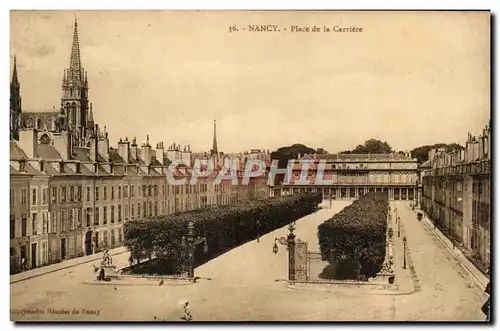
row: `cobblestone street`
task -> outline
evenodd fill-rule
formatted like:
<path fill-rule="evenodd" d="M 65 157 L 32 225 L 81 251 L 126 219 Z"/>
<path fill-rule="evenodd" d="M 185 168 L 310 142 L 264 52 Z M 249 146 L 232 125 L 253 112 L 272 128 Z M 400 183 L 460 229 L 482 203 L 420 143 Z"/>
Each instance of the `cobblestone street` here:
<path fill-rule="evenodd" d="M 46 320 L 141 321 L 162 320 L 179 321 L 182 314 L 180 302 L 183 298 L 189 300 L 194 321 L 388 321 L 485 320 L 480 308 L 485 298 L 478 287 L 473 286 L 468 276 L 445 248 L 422 223 L 416 220 L 416 214 L 409 206 L 409 202 L 396 202 L 404 231 L 408 239 L 408 247 L 411 252 L 416 272 L 421 284 L 421 291 L 407 295 L 392 295 L 368 294 L 353 290 L 338 287 L 311 289 L 290 289 L 282 280 L 287 278 L 287 252 L 285 246 L 280 245 L 276 256 L 272 251 L 275 237 L 287 236 L 288 230 L 284 227 L 261 237 L 259 243 L 253 241 L 239 247 L 197 268 L 195 274 L 203 278 L 194 284 L 174 286 L 166 285 L 159 287 L 155 281 L 150 285 L 92 285 L 84 283 L 94 278 L 92 262 L 11 284 L 11 309 L 37 309 L 96 310 L 100 315 L 87 314 L 41 315 L 10 315 L 15 320 L 42 319 Z M 328 202 L 324 203 L 324 208 L 299 220 L 295 232 L 299 239 L 310 242 L 310 249 L 317 250 L 317 226 L 352 202 L 335 200 L 330 210 Z M 119 268 L 127 264 L 128 253 L 112 257 Z"/>

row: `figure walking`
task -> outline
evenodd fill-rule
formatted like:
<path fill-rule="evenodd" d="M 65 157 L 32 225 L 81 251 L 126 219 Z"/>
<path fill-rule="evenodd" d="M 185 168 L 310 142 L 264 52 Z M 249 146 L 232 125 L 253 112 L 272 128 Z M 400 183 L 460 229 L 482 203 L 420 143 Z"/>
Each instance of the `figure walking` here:
<path fill-rule="evenodd" d="M 128 260 L 129 261 L 129 265 L 132 266 L 134 259 L 131 253 L 130 256 Z"/>
<path fill-rule="evenodd" d="M 490 321 L 491 315 L 491 309 L 490 305 L 491 299 L 491 292 L 490 281 L 488 281 L 488 283 L 486 286 L 485 291 L 488 295 L 489 296 L 487 300 L 483 305 L 481 308 L 481 309 L 486 316 L 485 322 L 486 321 Z M 486 272 L 486 276 L 490 277 L 490 272 L 489 267 Z"/>
<path fill-rule="evenodd" d="M 192 317 L 189 306 L 189 301 L 185 301 L 184 305 L 183 306 L 184 312 L 184 316 L 180 318 L 185 321 L 191 321 L 192 319 Z"/>

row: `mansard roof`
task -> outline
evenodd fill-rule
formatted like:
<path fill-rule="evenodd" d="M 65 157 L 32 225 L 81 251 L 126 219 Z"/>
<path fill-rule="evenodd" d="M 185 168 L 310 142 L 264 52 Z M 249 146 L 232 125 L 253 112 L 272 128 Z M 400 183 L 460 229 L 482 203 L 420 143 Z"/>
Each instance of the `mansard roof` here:
<path fill-rule="evenodd" d="M 27 157 L 23 150 L 19 147 L 15 141 L 10 141 L 10 159 L 18 159 L 27 158 Z"/>
<path fill-rule="evenodd" d="M 38 157 L 43 159 L 46 160 L 60 160 L 63 158 L 62 157 L 59 153 L 54 146 L 45 144 L 38 144 L 37 147 L 37 151 Z"/>

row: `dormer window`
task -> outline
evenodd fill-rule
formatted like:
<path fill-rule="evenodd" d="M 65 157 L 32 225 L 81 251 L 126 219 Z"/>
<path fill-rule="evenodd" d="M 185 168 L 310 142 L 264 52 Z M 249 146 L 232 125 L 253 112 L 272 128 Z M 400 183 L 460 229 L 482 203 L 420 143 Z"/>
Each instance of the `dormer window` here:
<path fill-rule="evenodd" d="M 40 162 L 40 170 L 41 172 L 45 172 L 45 163 L 42 159 Z"/>
<path fill-rule="evenodd" d="M 22 172 L 26 172 L 25 167 L 25 163 L 27 163 L 23 160 L 22 160 L 20 161 L 19 162 L 19 171 Z"/>

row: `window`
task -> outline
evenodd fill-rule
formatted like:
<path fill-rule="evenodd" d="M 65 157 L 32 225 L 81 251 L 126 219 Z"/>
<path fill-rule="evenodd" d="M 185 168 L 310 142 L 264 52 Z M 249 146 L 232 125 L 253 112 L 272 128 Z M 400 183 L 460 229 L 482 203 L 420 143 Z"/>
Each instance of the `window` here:
<path fill-rule="evenodd" d="M 147 186 L 145 185 L 143 185 L 143 195 L 144 197 L 147 196 Z"/>
<path fill-rule="evenodd" d="M 141 205 L 139 202 L 137 205 L 137 217 L 140 218 L 141 212 Z"/>
<path fill-rule="evenodd" d="M 36 205 L 37 203 L 37 190 L 36 188 L 32 188 L 32 205 Z"/>
<path fill-rule="evenodd" d="M 95 187 L 95 199 L 96 201 L 99 200 L 99 187 Z"/>
<path fill-rule="evenodd" d="M 92 187 L 88 186 L 86 188 L 86 201 L 90 201 L 90 196 L 91 188 Z"/>
<path fill-rule="evenodd" d="M 148 206 L 149 208 L 149 216 L 151 217 L 153 214 L 152 202 L 149 202 Z"/>
<path fill-rule="evenodd" d="M 81 210 L 79 209 L 77 209 L 75 210 L 76 214 L 76 225 L 77 229 L 80 229 L 82 226 L 81 214 Z"/>
<path fill-rule="evenodd" d="M 87 208 L 86 211 L 86 226 L 89 227 L 91 226 L 91 208 Z"/>
<path fill-rule="evenodd" d="M 32 216 L 32 235 L 36 235 L 37 233 L 37 213 L 33 213 Z"/>
<path fill-rule="evenodd" d="M 26 189 L 22 189 L 21 192 L 21 204 L 23 205 L 27 205 L 27 191 Z"/>
<path fill-rule="evenodd" d="M 124 186 L 124 198 L 128 198 L 129 194 L 129 188 L 126 184 L 126 186 Z"/>
<path fill-rule="evenodd" d="M 82 188 L 81 186 L 77 186 L 77 195 L 76 200 L 79 202 L 83 201 L 82 200 Z"/>
<path fill-rule="evenodd" d="M 105 205 L 103 208 L 103 224 L 106 225 L 107 223 L 107 208 Z"/>
<path fill-rule="evenodd" d="M 112 201 L 115 197 L 115 188 L 113 185 L 111 188 L 111 199 Z"/>
<path fill-rule="evenodd" d="M 122 228 L 118 229 L 119 232 L 118 233 L 118 240 L 120 244 L 123 240 L 123 233 Z"/>
<path fill-rule="evenodd" d="M 95 207 L 94 220 L 94 225 L 99 225 L 99 207 Z"/>
<path fill-rule="evenodd" d="M 143 218 L 146 218 L 147 214 L 147 207 L 146 202 L 143 202 Z"/>
<path fill-rule="evenodd" d="M 106 200 L 107 200 L 107 186 L 104 186 L 103 189 L 103 199 Z"/>
<path fill-rule="evenodd" d="M 15 219 L 13 215 L 10 215 L 10 239 L 14 239 L 15 237 L 15 232 L 16 234 L 15 227 Z"/>
<path fill-rule="evenodd" d="M 141 196 L 141 188 L 139 184 L 137 187 L 137 195 L 140 196 Z"/>
<path fill-rule="evenodd" d="M 157 201 L 155 201 L 154 204 L 154 214 L 155 216 L 158 215 L 158 208 Z"/>
<path fill-rule="evenodd" d="M 111 216 L 110 214 L 111 218 L 111 222 L 113 225 L 115 218 L 115 210 L 114 206 L 111 206 Z"/>
<path fill-rule="evenodd" d="M 74 200 L 74 187 L 72 186 L 70 186 L 70 202 L 73 202 Z"/>
<path fill-rule="evenodd" d="M 162 185 L 162 194 L 163 196 L 166 195 L 165 192 L 165 185 Z"/>
<path fill-rule="evenodd" d="M 15 190 L 11 189 L 10 192 L 10 206 L 14 206 L 15 204 Z"/>
<path fill-rule="evenodd" d="M 111 245 L 113 246 L 115 243 L 115 231 L 113 228 L 111 231 Z"/>
<path fill-rule="evenodd" d="M 118 205 L 118 222 L 121 222 L 122 220 L 122 212 L 121 205 Z"/>
<path fill-rule="evenodd" d="M 122 185 L 118 186 L 118 199 L 121 199 L 122 187 L 120 186 Z"/>
<path fill-rule="evenodd" d="M 125 206 L 125 220 L 128 220 L 129 216 L 129 206 L 127 203 Z"/>
<path fill-rule="evenodd" d="M 42 191 L 42 204 L 45 204 L 43 205 L 47 204 L 47 188 L 43 188 Z"/>
<path fill-rule="evenodd" d="M 131 197 L 134 197 L 135 195 L 135 187 L 133 184 L 131 187 L 130 193 Z"/>
<path fill-rule="evenodd" d="M 57 187 L 52 187 L 51 194 L 51 201 L 54 203 L 58 202 L 57 201 Z"/>
<path fill-rule="evenodd" d="M 57 231 L 57 213 L 55 212 L 53 212 L 50 224 L 51 229 L 51 233 L 56 233 Z"/>
<path fill-rule="evenodd" d="M 48 233 L 48 220 L 47 215 L 46 213 L 42 213 L 42 233 L 44 234 Z"/>
<path fill-rule="evenodd" d="M 22 237 L 26 237 L 27 235 L 27 217 L 24 213 L 21 222 L 21 235 Z"/>
<path fill-rule="evenodd" d="M 70 231 L 74 230 L 74 211 L 75 210 L 71 209 L 69 211 L 69 229 Z"/>

